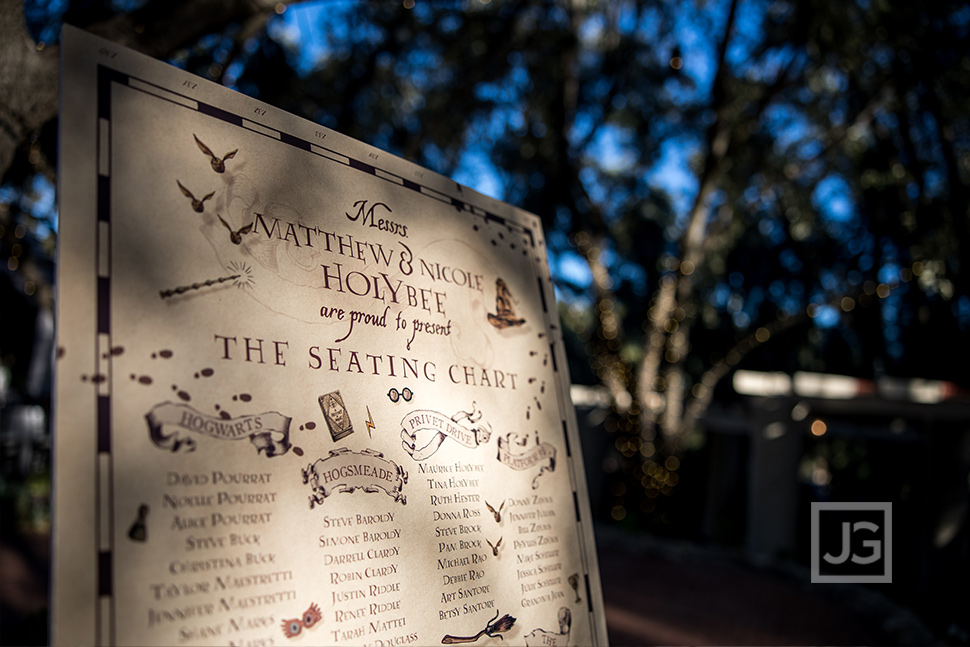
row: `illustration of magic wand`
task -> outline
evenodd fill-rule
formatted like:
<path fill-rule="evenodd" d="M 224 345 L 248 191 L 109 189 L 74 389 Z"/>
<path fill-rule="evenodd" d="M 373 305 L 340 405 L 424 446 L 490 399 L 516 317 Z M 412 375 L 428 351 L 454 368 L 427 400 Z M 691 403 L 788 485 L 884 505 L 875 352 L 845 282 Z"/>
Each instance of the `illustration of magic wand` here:
<path fill-rule="evenodd" d="M 183 286 L 179 286 L 173 289 L 163 290 L 159 292 L 161 298 L 163 299 L 179 295 L 192 290 L 197 290 L 240 278 L 240 274 L 230 275 L 231 276 L 220 277 L 216 279 L 210 279 L 203 282 L 197 282 L 190 285 Z"/>
<path fill-rule="evenodd" d="M 471 643 L 475 642 L 484 635 L 491 637 L 497 637 L 504 640 L 504 637 L 496 634 L 509 631 L 517 619 L 507 614 L 497 621 L 495 621 L 500 612 L 498 610 L 495 616 L 487 623 L 485 628 L 473 636 L 465 637 L 446 635 L 442 638 L 441 644 L 448 644 Z"/>

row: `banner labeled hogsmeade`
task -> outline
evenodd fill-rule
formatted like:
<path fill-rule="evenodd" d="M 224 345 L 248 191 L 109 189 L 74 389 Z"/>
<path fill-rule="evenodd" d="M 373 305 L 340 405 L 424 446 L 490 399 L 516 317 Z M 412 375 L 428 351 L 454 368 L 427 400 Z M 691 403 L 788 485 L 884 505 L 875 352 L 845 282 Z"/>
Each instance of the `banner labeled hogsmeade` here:
<path fill-rule="evenodd" d="M 174 427 L 220 440 L 237 440 L 248 438 L 258 452 L 264 452 L 267 457 L 279 456 L 288 452 L 291 446 L 289 435 L 290 418 L 276 412 L 271 412 L 228 418 L 209 416 L 186 404 L 166 402 L 151 409 L 145 417 L 152 442 L 158 447 L 175 452 L 182 450 L 189 452 L 196 451 L 196 441 L 192 437 L 179 435 L 177 431 L 165 435 L 164 427 Z"/>
<path fill-rule="evenodd" d="M 556 461 L 556 448 L 550 444 L 540 442 L 537 433 L 535 437 L 535 445 L 530 449 L 516 449 L 527 447 L 529 437 L 510 432 L 503 437 L 499 437 L 497 458 L 499 462 L 517 471 L 527 470 L 541 464 L 539 472 L 533 479 L 532 488 L 537 489 L 539 485 L 539 479 L 545 471 L 555 471 Z"/>
<path fill-rule="evenodd" d="M 482 415 L 473 402 L 473 410 L 469 412 L 461 411 L 450 417 L 432 410 L 417 410 L 410 413 L 401 421 L 402 433 L 402 444 L 406 452 L 417 461 L 422 461 L 433 455 L 447 438 L 452 438 L 465 447 L 473 449 L 490 440 L 491 431 L 486 423 L 479 424 Z M 424 432 L 431 432 L 429 439 Z"/>
<path fill-rule="evenodd" d="M 351 493 L 359 489 L 368 493 L 383 491 L 396 502 L 406 505 L 407 499 L 402 490 L 408 479 L 408 473 L 392 460 L 384 459 L 382 453 L 369 449 L 357 452 L 344 448 L 332 450 L 327 458 L 318 460 L 302 470 L 303 483 L 311 485 L 313 493 L 309 498 L 310 509 L 323 503 L 327 497 L 336 492 Z"/>

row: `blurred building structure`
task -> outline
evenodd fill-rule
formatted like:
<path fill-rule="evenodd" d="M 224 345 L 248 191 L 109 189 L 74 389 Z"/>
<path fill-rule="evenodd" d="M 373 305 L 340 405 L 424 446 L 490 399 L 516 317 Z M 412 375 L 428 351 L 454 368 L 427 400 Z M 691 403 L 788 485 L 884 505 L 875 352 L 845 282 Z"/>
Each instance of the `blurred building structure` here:
<path fill-rule="evenodd" d="M 723 393 L 702 421 L 703 443 L 682 458 L 681 497 L 668 534 L 720 549 L 728 548 L 753 567 L 795 566 L 808 585 L 811 544 L 811 502 L 893 502 L 893 584 L 866 587 L 917 613 L 933 632 L 951 644 L 970 644 L 970 595 L 964 585 L 970 575 L 970 394 L 951 382 L 887 378 L 873 381 L 846 376 L 811 373 L 786 374 L 736 371 L 732 393 Z M 597 426 L 609 413 L 605 393 L 590 387 L 574 387 L 573 393 L 581 428 L 594 507 L 609 510 L 609 470 L 599 470 L 613 453 L 610 436 Z M 812 585 L 820 595 L 831 591 L 831 585 Z"/>

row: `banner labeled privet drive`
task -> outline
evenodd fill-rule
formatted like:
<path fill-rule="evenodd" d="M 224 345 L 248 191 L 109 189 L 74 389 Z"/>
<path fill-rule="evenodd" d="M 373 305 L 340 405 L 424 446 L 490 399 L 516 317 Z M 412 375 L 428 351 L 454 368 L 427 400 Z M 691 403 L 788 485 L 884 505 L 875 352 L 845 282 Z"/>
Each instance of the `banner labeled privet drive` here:
<path fill-rule="evenodd" d="M 455 644 L 605 645 L 606 634 L 587 495 L 542 229 L 536 216 L 486 197 L 405 161 L 73 28 L 63 34 L 56 420 L 53 642 L 104 645 L 422 645 Z"/>

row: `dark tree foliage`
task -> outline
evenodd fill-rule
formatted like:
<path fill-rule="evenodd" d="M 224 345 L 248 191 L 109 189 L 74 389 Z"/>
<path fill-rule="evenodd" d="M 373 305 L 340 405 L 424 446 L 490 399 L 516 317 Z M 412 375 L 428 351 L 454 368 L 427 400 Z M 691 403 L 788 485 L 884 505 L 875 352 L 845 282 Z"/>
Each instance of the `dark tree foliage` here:
<path fill-rule="evenodd" d="M 69 19 L 262 100 L 466 182 L 488 181 L 497 196 L 537 213 L 545 226 L 574 379 L 607 387 L 615 414 L 608 427 L 616 449 L 611 503 L 615 518 L 658 512 L 679 484 L 676 459 L 697 439 L 698 422 L 736 367 L 778 371 L 812 370 L 875 378 L 885 375 L 963 381 L 970 346 L 961 342 L 970 324 L 970 213 L 970 8 L 951 0 L 901 5 L 875 1 L 737 0 L 685 3 L 678 0 L 492 0 L 316 3 L 295 25 L 325 53 L 315 62 L 283 35 L 280 4 L 221 1 L 119 3 L 72 1 L 62 15 L 53 3 L 27 3 L 35 40 Z M 36 240 L 46 235 L 15 202 L 31 192 L 36 174 L 53 177 L 54 144 L 49 126 L 26 135 L 4 176 L 4 236 L 23 223 Z M 22 270 L 8 262 L 12 248 L 5 237 L 0 254 L 11 285 Z M 3 363 L 19 362 L 23 346 L 4 337 Z M 23 306 L 7 290 L 0 305 L 5 313 Z M 208 5 L 206 21 L 175 19 L 201 12 Z"/>

